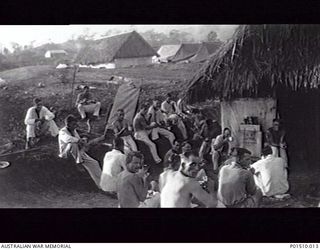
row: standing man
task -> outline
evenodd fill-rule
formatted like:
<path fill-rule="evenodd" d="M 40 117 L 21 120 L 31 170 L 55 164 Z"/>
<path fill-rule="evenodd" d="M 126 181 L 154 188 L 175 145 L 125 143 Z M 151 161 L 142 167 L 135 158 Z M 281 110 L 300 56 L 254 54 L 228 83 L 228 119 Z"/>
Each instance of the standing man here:
<path fill-rule="evenodd" d="M 137 151 L 137 146 L 135 142 L 132 137 L 133 129 L 131 125 L 128 120 L 124 118 L 124 110 L 122 109 L 118 109 L 117 112 L 117 118 L 113 123 L 113 129 L 115 137 L 119 137 L 123 139 L 124 143 L 124 149 L 127 154 L 130 151 Z"/>
<path fill-rule="evenodd" d="M 54 137 L 58 136 L 59 131 L 58 127 L 54 121 L 55 115 L 46 108 L 42 103 L 41 99 L 37 98 L 33 99 L 34 106 L 28 109 L 25 119 L 26 131 L 26 140 L 27 138 L 26 149 L 32 146 L 36 143 L 38 138 L 48 132 Z"/>
<path fill-rule="evenodd" d="M 126 169 L 118 175 L 117 189 L 119 204 L 119 208 L 136 208 L 140 206 L 140 202 L 144 202 L 147 196 L 148 189 L 148 185 L 146 180 L 148 175 L 143 166 L 143 155 L 139 152 L 129 152 L 126 159 Z"/>
<path fill-rule="evenodd" d="M 190 208 L 192 199 L 194 197 L 203 203 L 207 207 L 217 207 L 217 200 L 213 194 L 207 192 L 202 188 L 200 184 L 196 178 L 198 174 L 199 170 L 200 159 L 196 157 L 190 157 L 186 162 L 182 162 L 181 165 L 180 170 L 171 172 L 167 174 L 166 179 L 161 191 L 161 207 L 170 208 Z"/>
<path fill-rule="evenodd" d="M 154 160 L 157 164 L 161 162 L 162 161 L 157 152 L 157 149 L 155 144 L 150 140 L 149 136 L 153 128 L 156 128 L 158 125 L 154 122 L 153 122 L 149 125 L 146 118 L 148 108 L 148 104 L 143 104 L 140 109 L 140 110 L 136 115 L 133 122 L 133 125 L 135 133 L 134 135 L 135 139 L 143 141 L 149 148 Z"/>
<path fill-rule="evenodd" d="M 222 162 L 226 160 L 228 156 L 230 145 L 231 140 L 232 142 L 231 131 L 229 128 L 224 128 L 223 133 L 212 140 L 212 157 L 213 167 L 215 172 L 218 172 L 219 166 L 221 163 Z"/>
<path fill-rule="evenodd" d="M 177 126 L 181 132 L 182 135 L 184 140 L 187 140 L 188 138 L 187 131 L 185 125 L 182 120 L 178 115 L 178 110 L 176 104 L 172 99 L 172 97 L 170 93 L 168 93 L 165 100 L 161 105 L 161 110 L 164 114 L 165 115 L 165 119 L 170 120 L 170 119 L 177 120 Z M 172 115 L 176 115 L 177 116 L 172 116 Z"/>
<path fill-rule="evenodd" d="M 284 159 L 286 163 L 287 162 L 288 162 L 286 150 L 287 144 L 286 146 L 285 138 L 285 134 L 286 134 L 284 129 L 280 129 L 280 121 L 277 119 L 273 119 L 273 127 L 269 128 L 266 133 L 266 140 L 269 145 L 271 147 L 273 154 L 275 157 L 279 157 L 279 153 L 280 153 L 280 157 Z"/>
<path fill-rule="evenodd" d="M 124 148 L 124 142 L 122 138 L 116 137 L 113 142 L 113 150 L 106 153 L 103 162 L 103 168 L 100 183 L 101 189 L 107 192 L 113 196 L 116 196 L 118 175 L 126 168 L 126 156 L 123 152 Z"/>
<path fill-rule="evenodd" d="M 89 91 L 89 86 L 84 86 L 84 91 L 77 96 L 76 105 L 77 108 L 82 120 L 86 119 L 86 113 L 93 113 L 93 116 L 97 119 L 99 118 L 99 114 L 101 106 L 101 103 L 97 101 Z M 90 134 L 91 129 L 90 120 L 89 118 L 87 122 L 88 127 L 88 131 Z"/>
<path fill-rule="evenodd" d="M 100 188 L 100 184 L 101 170 L 99 163 L 94 159 L 89 156 L 85 151 L 85 149 L 88 144 L 85 139 L 80 137 L 76 129 L 78 127 L 77 120 L 73 115 L 68 115 L 65 120 L 65 127 L 60 130 L 58 138 L 59 146 L 59 150 L 60 152 L 59 157 L 63 158 L 67 158 L 71 155 L 75 160 L 76 164 L 82 164 L 88 172 L 96 185 Z"/>
<path fill-rule="evenodd" d="M 246 149 L 242 148 L 235 148 L 234 150 L 235 162 L 232 162 L 228 165 L 222 167 L 219 173 L 219 177 L 218 198 L 226 207 L 235 208 L 249 208 L 258 207 L 262 196 L 261 190 L 256 187 L 252 172 L 248 168 L 250 164 L 250 158 L 251 152 Z"/>
<path fill-rule="evenodd" d="M 282 195 L 286 193 L 289 188 L 289 184 L 287 178 L 287 164 L 283 159 L 279 157 L 275 157 L 272 152 L 271 146 L 267 146 L 262 149 L 262 158 L 250 166 L 254 169 L 254 179 L 256 184 L 261 190 L 263 195 L 268 197 L 276 195 Z"/>
<path fill-rule="evenodd" d="M 165 122 L 164 117 L 160 109 L 160 101 L 156 99 L 155 99 L 149 109 L 147 114 L 148 116 L 147 120 L 148 120 L 157 124 L 158 126 L 152 129 L 151 136 L 152 134 L 152 139 L 153 141 L 158 139 L 159 138 L 159 134 L 162 135 L 170 141 L 172 147 L 175 139 L 175 138 L 174 134 L 165 128 Z"/>

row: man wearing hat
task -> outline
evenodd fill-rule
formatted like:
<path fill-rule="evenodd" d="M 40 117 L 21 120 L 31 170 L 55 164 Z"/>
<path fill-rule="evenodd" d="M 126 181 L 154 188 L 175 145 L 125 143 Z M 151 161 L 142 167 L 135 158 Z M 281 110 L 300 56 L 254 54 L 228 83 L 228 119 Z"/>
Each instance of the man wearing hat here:
<path fill-rule="evenodd" d="M 80 115 L 81 115 L 81 118 L 84 119 L 86 118 L 86 113 L 93 113 L 93 116 L 98 117 L 99 117 L 100 107 L 101 107 L 101 103 L 97 101 L 89 91 L 89 86 L 84 86 L 83 90 L 85 90 L 83 92 L 79 94 L 76 101 L 76 105 Z"/>
<path fill-rule="evenodd" d="M 43 105 L 41 99 L 37 98 L 33 99 L 34 106 L 28 109 L 25 119 L 26 131 L 26 137 L 27 141 L 26 145 L 26 149 L 35 144 L 39 138 L 39 137 L 44 135 L 48 132 L 54 137 L 58 136 L 59 129 L 54 121 L 55 115 L 47 108 Z"/>

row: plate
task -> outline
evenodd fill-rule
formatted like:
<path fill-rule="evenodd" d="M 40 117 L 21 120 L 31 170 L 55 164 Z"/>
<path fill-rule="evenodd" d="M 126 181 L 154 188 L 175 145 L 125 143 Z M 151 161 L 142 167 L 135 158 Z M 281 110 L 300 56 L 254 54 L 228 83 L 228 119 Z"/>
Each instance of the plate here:
<path fill-rule="evenodd" d="M 11 164 L 9 162 L 5 161 L 0 161 L 0 169 L 2 169 L 7 167 Z"/>

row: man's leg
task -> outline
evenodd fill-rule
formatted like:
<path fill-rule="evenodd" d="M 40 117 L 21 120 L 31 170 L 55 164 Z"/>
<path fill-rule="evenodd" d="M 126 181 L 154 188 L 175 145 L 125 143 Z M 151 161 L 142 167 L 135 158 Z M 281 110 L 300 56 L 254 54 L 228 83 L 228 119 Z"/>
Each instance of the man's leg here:
<path fill-rule="evenodd" d="M 163 135 L 163 136 L 169 140 L 172 146 L 173 146 L 175 138 L 174 134 L 171 132 L 165 129 L 161 128 L 159 128 L 159 134 Z"/>
<path fill-rule="evenodd" d="M 99 163 L 99 162 L 89 156 L 89 155 L 82 151 L 81 154 L 83 160 L 82 164 L 84 167 L 88 172 L 95 183 L 99 189 L 101 188 L 100 185 L 101 172 L 102 173 Z"/>
<path fill-rule="evenodd" d="M 98 102 L 94 104 L 95 106 L 94 107 L 94 111 L 93 115 L 97 117 L 99 117 L 100 110 L 101 106 L 101 104 L 102 103 Z"/>
<path fill-rule="evenodd" d="M 77 107 L 79 114 L 80 114 L 82 119 L 85 119 L 86 117 L 85 109 L 85 105 L 80 104 L 79 103 Z"/>
<path fill-rule="evenodd" d="M 212 158 L 213 166 L 214 171 L 217 172 L 219 168 L 219 161 L 220 155 L 218 151 L 214 151 L 212 154 Z"/>
<path fill-rule="evenodd" d="M 35 138 L 35 125 L 27 125 L 26 128 L 26 144 L 25 148 L 28 149 L 32 146 L 32 141 L 33 139 L 31 138 Z"/>
<path fill-rule="evenodd" d="M 132 151 L 137 151 L 137 146 L 131 135 L 126 136 L 122 137 L 123 140 L 125 145 L 126 146 Z"/>
<path fill-rule="evenodd" d="M 157 163 L 161 162 L 161 159 L 158 154 L 157 151 L 156 145 L 150 140 L 146 131 L 140 131 L 135 133 L 135 138 L 144 142 L 149 148 L 155 162 Z"/>
<path fill-rule="evenodd" d="M 187 130 L 185 125 L 182 120 L 183 119 L 179 119 L 178 122 L 177 127 L 178 125 L 179 130 L 180 130 L 182 135 L 185 141 L 186 139 L 187 141 L 188 136 L 187 134 Z"/>
<path fill-rule="evenodd" d="M 59 154 L 59 157 L 63 158 L 67 158 L 69 154 L 70 155 L 74 158 L 77 164 L 82 163 L 83 161 L 78 145 L 79 144 L 73 143 L 69 143 L 65 149 L 64 151 Z"/>
<path fill-rule="evenodd" d="M 199 156 L 202 160 L 205 159 L 204 157 L 208 152 L 210 145 L 211 144 L 205 141 L 203 141 L 200 148 L 199 152 Z"/>

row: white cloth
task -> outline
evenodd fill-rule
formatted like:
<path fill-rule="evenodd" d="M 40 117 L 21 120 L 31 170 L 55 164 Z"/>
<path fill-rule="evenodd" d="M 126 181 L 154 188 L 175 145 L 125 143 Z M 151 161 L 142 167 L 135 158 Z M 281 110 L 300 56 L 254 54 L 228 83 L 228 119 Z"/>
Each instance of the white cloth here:
<path fill-rule="evenodd" d="M 142 130 L 143 131 L 139 131 L 135 132 L 134 136 L 136 140 L 139 140 L 144 142 L 149 148 L 155 162 L 160 162 L 161 160 L 157 152 L 157 148 L 155 144 L 149 139 L 149 135 L 151 132 L 151 130 L 146 131 Z"/>
<path fill-rule="evenodd" d="M 36 127 L 35 121 L 36 119 L 40 119 L 45 118 L 45 119 L 48 123 L 49 129 L 48 129 L 52 136 L 57 136 L 59 132 L 59 130 L 57 126 L 53 120 L 55 116 L 49 109 L 44 106 L 42 106 L 38 116 L 35 110 L 37 108 L 33 107 L 29 108 L 26 115 L 24 123 L 25 123 L 26 127 L 26 135 L 27 139 L 30 138 L 35 137 L 35 125 Z"/>
<path fill-rule="evenodd" d="M 279 157 L 275 157 L 269 154 L 266 158 L 262 159 L 251 165 L 251 167 L 255 169 L 255 173 L 254 178 L 256 184 L 261 190 L 264 196 L 271 196 L 281 194 L 283 194 L 287 192 L 289 188 L 287 177 L 287 165 L 285 161 Z"/>
<path fill-rule="evenodd" d="M 111 151 L 106 153 L 104 157 L 103 164 L 103 168 L 100 183 L 102 190 L 109 192 L 116 192 L 117 188 L 116 186 L 117 184 L 117 178 L 120 172 L 121 172 L 125 169 L 126 165 L 126 155 L 121 152 L 121 151 L 114 149 Z"/>
<path fill-rule="evenodd" d="M 86 113 L 93 113 L 94 116 L 99 116 L 100 109 L 101 107 L 101 103 L 99 102 L 94 103 L 85 105 L 83 104 L 78 104 L 77 107 L 82 119 L 84 119 L 86 117 Z"/>

